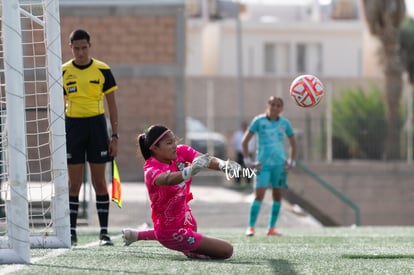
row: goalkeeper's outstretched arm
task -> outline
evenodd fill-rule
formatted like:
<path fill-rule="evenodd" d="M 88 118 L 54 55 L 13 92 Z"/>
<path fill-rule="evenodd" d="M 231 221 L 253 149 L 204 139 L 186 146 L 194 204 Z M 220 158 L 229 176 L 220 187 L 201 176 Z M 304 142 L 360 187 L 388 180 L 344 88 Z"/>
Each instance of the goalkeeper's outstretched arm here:
<path fill-rule="evenodd" d="M 190 166 L 185 167 L 182 171 L 172 172 L 165 172 L 157 176 L 155 180 L 155 185 L 175 185 L 187 180 L 199 173 L 203 169 L 209 167 L 211 161 L 211 157 L 206 154 L 198 154 L 196 158 L 192 162 Z"/>
<path fill-rule="evenodd" d="M 241 169 L 240 165 L 232 161 L 225 161 L 213 156 L 209 156 L 206 154 L 201 154 L 196 157 L 191 165 L 187 167 L 185 167 L 183 171 L 171 172 L 166 172 L 161 174 L 156 177 L 155 181 L 155 185 L 174 185 L 179 184 L 184 181 L 199 173 L 202 169 L 207 168 L 224 172 L 231 170 Z"/>
<path fill-rule="evenodd" d="M 155 185 L 161 186 L 164 185 L 175 185 L 179 184 L 185 180 L 183 177 L 183 175 L 182 171 L 179 171 L 175 172 L 166 172 L 161 174 L 156 177 L 155 181 Z"/>

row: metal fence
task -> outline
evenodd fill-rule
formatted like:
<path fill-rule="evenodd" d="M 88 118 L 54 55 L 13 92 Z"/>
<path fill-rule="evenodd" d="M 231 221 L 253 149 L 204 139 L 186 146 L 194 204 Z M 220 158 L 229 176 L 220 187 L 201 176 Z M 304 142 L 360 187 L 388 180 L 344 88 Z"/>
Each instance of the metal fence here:
<path fill-rule="evenodd" d="M 197 118 L 206 124 L 210 129 L 224 134 L 227 138 L 230 156 L 232 152 L 230 144 L 232 134 L 238 129 L 242 120 L 249 121 L 256 115 L 264 112 L 267 99 L 273 95 L 282 97 L 285 102 L 285 106 L 282 115 L 287 117 L 295 128 L 298 146 L 298 159 L 309 161 L 317 160 L 329 162 L 336 159 L 358 158 L 364 159 L 363 155 L 354 154 L 351 147 L 344 146 L 338 138 L 332 127 L 332 115 L 330 102 L 346 90 L 355 89 L 368 90 L 372 85 L 382 89 L 382 81 L 378 79 L 335 79 L 319 77 L 325 85 L 325 99 L 316 107 L 307 109 L 296 106 L 289 96 L 289 89 L 292 79 L 286 78 L 248 78 L 243 80 L 243 94 L 238 88 L 237 78 L 188 78 L 186 84 L 186 97 L 187 115 Z M 408 153 L 412 151 L 407 140 L 406 122 L 401 131 L 401 159 L 411 162 L 412 154 Z M 401 107 L 402 112 L 401 117 L 404 124 L 408 115 L 406 106 L 408 95 L 411 89 L 409 84 L 405 82 Z M 376 142 L 368 142 L 369 150 L 380 156 L 383 149 L 378 146 Z M 382 126 L 377 133 L 374 129 L 373 139 L 381 139 Z M 361 124 L 369 126 L 376 117 L 371 117 L 365 122 Z M 355 122 L 351 120 L 342 127 L 349 127 Z M 362 127 L 361 133 L 367 130 Z M 362 134 L 360 138 L 364 138 Z"/>

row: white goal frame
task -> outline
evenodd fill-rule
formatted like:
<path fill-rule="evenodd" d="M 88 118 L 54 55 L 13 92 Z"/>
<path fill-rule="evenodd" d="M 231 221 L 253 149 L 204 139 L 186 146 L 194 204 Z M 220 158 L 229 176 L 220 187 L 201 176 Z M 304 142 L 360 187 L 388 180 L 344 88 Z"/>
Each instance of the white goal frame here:
<path fill-rule="evenodd" d="M 1 132 L 1 139 L 6 139 L 6 143 L 7 175 L 6 183 L 8 187 L 5 202 L 7 236 L 0 236 L 0 264 L 11 263 L 30 263 L 30 248 L 70 248 L 70 231 L 66 150 L 63 89 L 62 89 L 60 24 L 58 0 L 1 0 L 1 17 L 4 69 L 4 77 L 1 81 L 4 86 L 6 101 L 6 129 Z M 28 161 L 26 128 L 25 91 L 24 56 L 22 43 L 21 16 L 29 18 L 44 29 L 46 52 L 46 78 L 49 101 L 48 107 L 49 117 L 48 126 L 50 130 L 49 141 L 51 155 L 51 187 L 52 193 L 50 201 L 51 226 L 40 231 L 31 230 L 29 223 L 29 199 L 27 161 Z M 21 2 L 32 2 L 43 7 L 43 20 L 31 15 L 27 10 L 21 8 Z"/>

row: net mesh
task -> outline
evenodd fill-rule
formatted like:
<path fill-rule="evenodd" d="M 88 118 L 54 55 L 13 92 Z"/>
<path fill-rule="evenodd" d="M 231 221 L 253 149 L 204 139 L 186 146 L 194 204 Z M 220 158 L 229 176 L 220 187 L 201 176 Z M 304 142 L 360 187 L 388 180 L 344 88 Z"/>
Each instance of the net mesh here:
<path fill-rule="evenodd" d="M 51 154 L 50 111 L 50 100 L 47 81 L 45 29 L 43 24 L 44 18 L 43 1 L 22 1 L 20 4 L 22 45 L 23 49 L 23 66 L 25 97 L 26 146 L 27 186 L 28 193 L 27 195 L 29 211 L 29 223 L 31 235 L 40 233 L 44 234 L 52 229 L 51 210 L 51 202 L 54 195 Z M 7 167 L 7 144 L 8 138 L 6 130 L 6 123 L 13 125 L 13 121 L 7 121 L 6 98 L 4 76 L 4 57 L 3 46 L 1 42 L 0 49 L 1 70 L 0 125 L 0 230 L 0 236 L 5 236 L 7 232 L 7 214 L 5 203 L 9 196 L 9 189 Z"/>

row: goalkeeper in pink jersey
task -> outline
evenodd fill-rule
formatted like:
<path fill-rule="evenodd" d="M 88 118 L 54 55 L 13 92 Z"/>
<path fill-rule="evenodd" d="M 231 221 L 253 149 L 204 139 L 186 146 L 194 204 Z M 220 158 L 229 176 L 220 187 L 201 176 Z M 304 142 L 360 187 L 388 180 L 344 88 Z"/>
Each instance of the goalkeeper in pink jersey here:
<path fill-rule="evenodd" d="M 155 228 L 148 230 L 122 229 L 125 246 L 139 240 L 156 240 L 169 249 L 180 251 L 190 258 L 215 259 L 227 259 L 233 255 L 233 246 L 226 241 L 197 233 L 197 222 L 192 213 L 189 203 L 193 196 L 190 190 L 192 178 L 203 169 L 207 168 L 232 173 L 240 168 L 240 165 L 232 161 L 224 161 L 215 157 L 203 154 L 186 145 L 177 145 L 177 138 L 171 130 L 161 125 L 152 125 L 147 132 L 139 135 L 138 140 L 142 155 L 145 159 L 144 170 L 144 178 L 151 203 L 152 219 Z"/>

